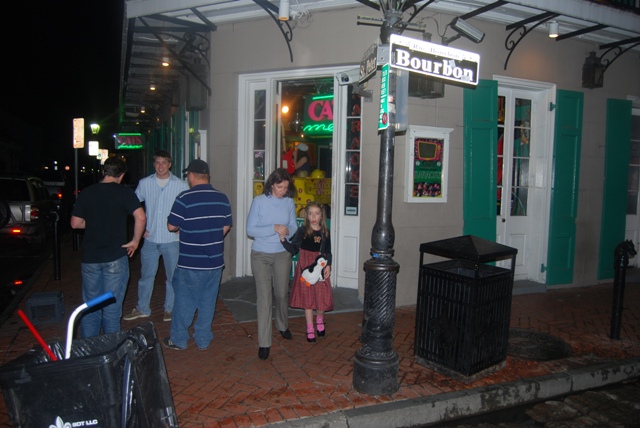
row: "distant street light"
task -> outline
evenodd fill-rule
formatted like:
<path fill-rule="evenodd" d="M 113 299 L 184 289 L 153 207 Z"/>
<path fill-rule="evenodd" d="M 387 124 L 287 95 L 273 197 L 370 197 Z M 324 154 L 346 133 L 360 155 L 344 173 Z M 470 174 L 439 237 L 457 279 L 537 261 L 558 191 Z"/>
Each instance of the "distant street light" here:
<path fill-rule="evenodd" d="M 92 133 L 93 134 L 95 135 L 99 133 L 100 129 L 100 125 L 99 125 L 96 123 L 91 123 L 90 126 Z"/>

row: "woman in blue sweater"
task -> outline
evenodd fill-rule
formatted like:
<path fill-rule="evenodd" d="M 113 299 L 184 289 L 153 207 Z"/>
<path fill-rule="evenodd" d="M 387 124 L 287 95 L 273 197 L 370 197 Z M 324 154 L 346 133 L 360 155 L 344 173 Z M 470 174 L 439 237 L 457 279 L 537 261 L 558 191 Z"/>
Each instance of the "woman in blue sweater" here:
<path fill-rule="evenodd" d="M 295 188 L 290 175 L 281 167 L 272 172 L 265 183 L 263 194 L 254 198 L 248 215 L 246 228 L 248 236 L 253 239 L 251 254 L 251 265 L 256 286 L 257 302 L 257 315 L 259 350 L 258 357 L 264 361 L 268 358 L 272 340 L 272 289 L 275 296 L 275 324 L 283 338 L 290 340 L 292 336 L 288 328 L 288 292 L 292 259 L 291 254 L 282 247 L 281 238 L 290 238 L 297 229 L 294 201 Z"/>

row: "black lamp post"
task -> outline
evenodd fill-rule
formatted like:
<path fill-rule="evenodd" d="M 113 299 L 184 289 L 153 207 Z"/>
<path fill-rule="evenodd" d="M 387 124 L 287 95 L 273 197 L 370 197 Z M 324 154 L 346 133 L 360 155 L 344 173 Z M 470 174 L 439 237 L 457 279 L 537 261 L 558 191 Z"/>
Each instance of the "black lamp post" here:
<path fill-rule="evenodd" d="M 363 328 L 360 338 L 362 346 L 356 353 L 354 360 L 353 385 L 357 391 L 371 395 L 387 395 L 398 391 L 398 380 L 399 358 L 393 347 L 393 332 L 395 321 L 396 281 L 399 265 L 393 260 L 395 233 L 392 222 L 393 176 L 394 162 L 395 118 L 395 109 L 389 108 L 389 125 L 381 134 L 377 211 L 376 223 L 373 227 L 371 241 L 372 245 L 371 252 L 372 258 L 364 263 L 365 281 Z M 401 20 L 401 13 L 394 6 L 386 10 L 380 37 L 382 44 L 389 44 L 390 35 L 395 32 L 396 26 Z M 395 75 L 392 71 L 389 80 L 389 100 L 395 102 Z"/>

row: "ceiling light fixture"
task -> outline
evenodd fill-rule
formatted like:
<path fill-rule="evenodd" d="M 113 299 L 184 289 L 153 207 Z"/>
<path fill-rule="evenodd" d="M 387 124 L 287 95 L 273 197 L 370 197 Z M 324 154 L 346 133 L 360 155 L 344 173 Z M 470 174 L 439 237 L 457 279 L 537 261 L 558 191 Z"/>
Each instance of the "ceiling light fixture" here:
<path fill-rule="evenodd" d="M 282 21 L 288 21 L 290 16 L 290 1 L 288 0 L 280 0 L 279 7 L 279 15 L 278 19 Z"/>
<path fill-rule="evenodd" d="M 144 106 L 141 106 L 140 112 L 142 113 L 146 113 L 144 112 L 146 111 Z"/>
<path fill-rule="evenodd" d="M 167 67 L 171 64 L 170 63 L 169 57 L 165 56 L 163 56 L 162 59 L 162 66 Z"/>
<path fill-rule="evenodd" d="M 152 82 L 150 85 L 150 89 L 151 91 L 155 91 L 156 89 L 156 87 L 154 83 Z"/>
<path fill-rule="evenodd" d="M 557 38 L 559 35 L 559 23 L 556 21 L 550 21 L 548 25 L 548 29 L 549 29 L 548 33 L 548 37 L 551 38 Z"/>

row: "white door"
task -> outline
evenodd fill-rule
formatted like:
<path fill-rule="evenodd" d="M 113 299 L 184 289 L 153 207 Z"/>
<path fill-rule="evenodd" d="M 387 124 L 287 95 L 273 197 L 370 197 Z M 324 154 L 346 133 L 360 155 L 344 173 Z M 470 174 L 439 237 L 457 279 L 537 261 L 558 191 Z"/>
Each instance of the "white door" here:
<path fill-rule="evenodd" d="M 630 156 L 627 207 L 625 238 L 633 242 L 636 249 L 640 248 L 640 217 L 639 213 L 640 209 L 640 117 L 640 108 L 634 108 L 632 111 L 632 123 L 630 149 L 631 151 Z M 634 257 L 629 260 L 629 265 L 633 267 L 638 267 L 638 257 Z"/>
<path fill-rule="evenodd" d="M 544 283 L 544 273 L 541 267 L 546 254 L 545 237 L 548 229 L 549 165 L 548 160 L 551 146 L 548 99 L 550 94 L 548 86 L 526 89 L 526 82 L 508 82 L 500 81 L 498 92 L 498 147 L 496 200 L 497 242 L 517 249 L 515 280 L 530 280 Z M 510 262 L 504 261 L 499 264 L 504 267 L 510 267 Z"/>

